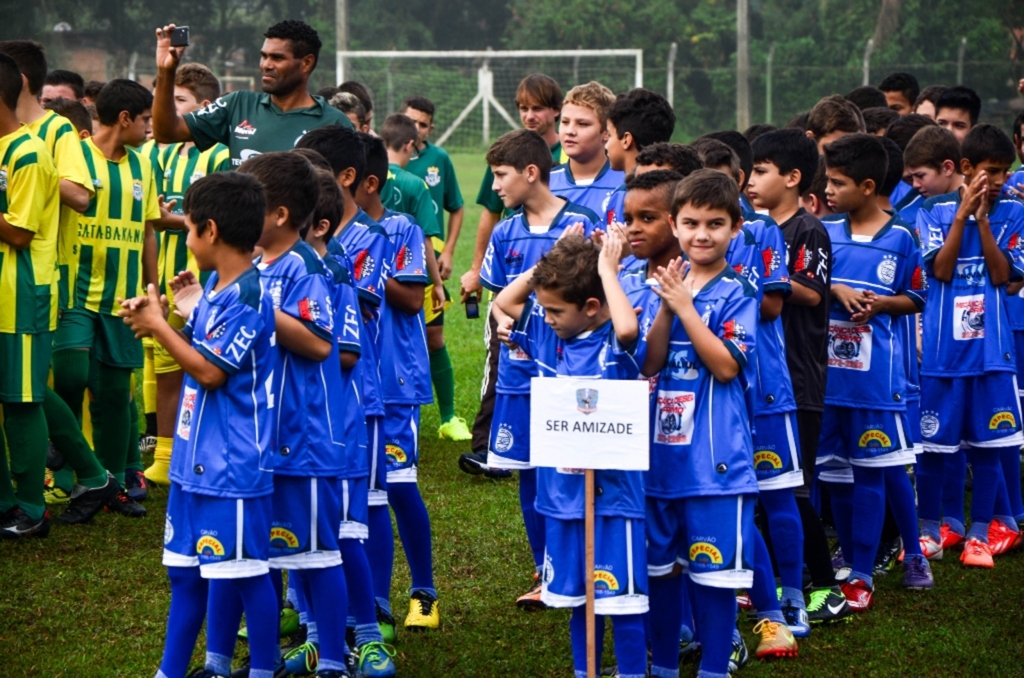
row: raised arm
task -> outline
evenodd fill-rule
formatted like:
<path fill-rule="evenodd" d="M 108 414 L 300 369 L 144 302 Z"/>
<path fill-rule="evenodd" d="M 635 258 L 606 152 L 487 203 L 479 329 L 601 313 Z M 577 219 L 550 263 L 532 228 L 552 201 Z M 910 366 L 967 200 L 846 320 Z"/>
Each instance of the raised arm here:
<path fill-rule="evenodd" d="M 613 326 L 619 343 L 624 346 L 631 346 L 639 336 L 639 325 L 636 313 L 621 285 L 618 274 L 625 241 L 618 229 L 611 229 L 605 236 L 598 263 L 598 272 L 601 279 Z"/>
<path fill-rule="evenodd" d="M 170 143 L 192 141 L 192 134 L 183 117 L 177 114 L 174 104 L 174 81 L 177 68 L 186 47 L 171 47 L 170 42 L 170 34 L 176 25 L 170 24 L 156 30 L 157 44 L 156 55 L 157 75 L 152 108 L 152 123 L 154 138 L 160 143 Z"/>

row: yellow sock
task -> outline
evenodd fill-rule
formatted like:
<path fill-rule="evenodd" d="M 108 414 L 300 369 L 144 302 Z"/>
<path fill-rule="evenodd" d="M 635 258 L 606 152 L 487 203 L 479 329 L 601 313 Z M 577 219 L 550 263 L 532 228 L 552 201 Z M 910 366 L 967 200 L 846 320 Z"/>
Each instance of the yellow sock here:
<path fill-rule="evenodd" d="M 170 485 L 169 473 L 173 438 L 164 437 L 157 437 L 156 447 L 154 453 L 154 461 L 152 465 L 144 471 L 144 475 L 150 481 L 157 484 Z"/>
<path fill-rule="evenodd" d="M 144 356 L 143 385 L 142 391 L 143 395 L 144 414 L 152 414 L 156 412 L 157 391 L 156 376 L 154 357 L 154 350 L 151 343 L 145 347 Z"/>

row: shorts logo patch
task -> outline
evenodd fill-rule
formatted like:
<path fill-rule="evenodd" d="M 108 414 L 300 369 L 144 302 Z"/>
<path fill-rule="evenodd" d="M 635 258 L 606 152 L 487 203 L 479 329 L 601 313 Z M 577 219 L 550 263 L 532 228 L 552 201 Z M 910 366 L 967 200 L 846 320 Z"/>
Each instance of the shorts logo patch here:
<path fill-rule="evenodd" d="M 544 563 L 542 569 L 542 580 L 545 585 L 550 585 L 554 578 L 555 572 L 551 557 L 545 552 Z"/>
<path fill-rule="evenodd" d="M 935 412 L 924 412 L 921 417 L 920 422 L 922 436 L 926 438 L 930 438 L 934 436 L 938 433 L 940 426 L 940 420 Z"/>
<path fill-rule="evenodd" d="M 781 457 L 773 451 L 769 450 L 756 450 L 754 454 L 755 470 L 760 471 L 782 470 L 783 464 Z"/>
<path fill-rule="evenodd" d="M 514 444 L 514 436 L 510 427 L 503 423 L 499 425 L 494 444 L 495 451 L 502 454 L 507 453 L 511 450 Z"/>
<path fill-rule="evenodd" d="M 174 537 L 174 530 L 170 515 L 165 515 L 164 540 L 164 545 L 170 544 Z"/>
<path fill-rule="evenodd" d="M 210 556 L 225 556 L 225 550 L 222 544 L 217 538 L 210 535 L 204 535 L 197 541 L 196 548 L 196 554 Z"/>
<path fill-rule="evenodd" d="M 985 300 L 984 293 L 975 295 L 959 296 L 954 298 L 953 311 L 953 324 L 954 340 L 970 340 L 984 338 L 985 334 L 984 328 Z"/>
<path fill-rule="evenodd" d="M 897 268 L 896 258 L 892 255 L 885 255 L 883 259 L 876 268 L 876 274 L 879 280 L 884 284 L 888 285 L 892 284 L 895 280 Z"/>
<path fill-rule="evenodd" d="M 1008 431 L 1016 428 L 1016 423 L 1014 415 L 1008 411 L 1002 411 L 1004 412 L 999 412 L 992 416 L 989 423 L 989 429 L 992 430 Z"/>
<path fill-rule="evenodd" d="M 891 439 L 882 431 L 877 429 L 869 429 L 863 433 L 859 439 L 858 444 L 861 448 L 879 449 L 892 447 Z"/>
<path fill-rule="evenodd" d="M 712 544 L 707 542 L 696 542 L 691 545 L 689 551 L 689 560 L 694 563 L 713 565 L 722 565 L 724 561 L 723 557 L 719 549 Z"/>
<path fill-rule="evenodd" d="M 407 460 L 407 455 L 401 447 L 393 444 L 386 444 L 385 448 L 387 460 L 394 463 L 405 463 Z"/>
<path fill-rule="evenodd" d="M 274 526 L 271 530 L 270 535 L 270 544 L 272 548 L 283 549 L 294 549 L 299 547 L 299 541 L 296 535 L 291 531 L 283 527 Z"/>
<path fill-rule="evenodd" d="M 197 390 L 187 386 L 184 388 L 178 418 L 177 435 L 184 440 L 190 440 L 191 427 L 193 420 L 197 395 Z"/>
<path fill-rule="evenodd" d="M 610 572 L 606 570 L 595 570 L 594 577 L 595 589 L 607 591 L 617 591 L 620 587 L 617 578 Z"/>

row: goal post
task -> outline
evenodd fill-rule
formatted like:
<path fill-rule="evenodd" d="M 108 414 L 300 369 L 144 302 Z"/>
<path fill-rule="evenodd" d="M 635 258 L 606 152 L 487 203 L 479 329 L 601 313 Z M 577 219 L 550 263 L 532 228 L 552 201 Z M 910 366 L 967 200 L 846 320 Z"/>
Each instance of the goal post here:
<path fill-rule="evenodd" d="M 553 77 L 565 91 L 582 82 L 596 79 L 616 91 L 643 86 L 643 49 L 575 50 L 392 51 L 340 51 L 336 53 L 338 84 L 347 80 L 357 80 L 368 86 L 373 94 L 375 109 L 388 113 L 394 112 L 406 96 L 417 94 L 429 97 L 435 104 L 436 143 L 441 146 L 472 147 L 489 145 L 492 139 L 492 122 L 504 129 L 515 129 L 520 126 L 513 107 L 515 90 L 522 78 L 532 73 L 542 72 Z"/>

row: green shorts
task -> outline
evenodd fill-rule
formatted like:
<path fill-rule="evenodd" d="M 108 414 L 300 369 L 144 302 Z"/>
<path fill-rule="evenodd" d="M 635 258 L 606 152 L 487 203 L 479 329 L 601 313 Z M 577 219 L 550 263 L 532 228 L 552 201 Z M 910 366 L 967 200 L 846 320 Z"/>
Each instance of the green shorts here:
<path fill-rule="evenodd" d="M 121 318 L 74 307 L 64 312 L 60 319 L 53 344 L 53 351 L 73 349 L 90 349 L 93 353 L 93 358 L 103 364 L 114 367 L 128 369 L 135 369 L 143 367 L 143 350 L 141 340 L 135 338 L 134 334 Z"/>
<path fill-rule="evenodd" d="M 34 334 L 0 334 L 0 402 L 13 403 L 42 403 L 46 391 L 54 332 L 45 332 Z"/>

